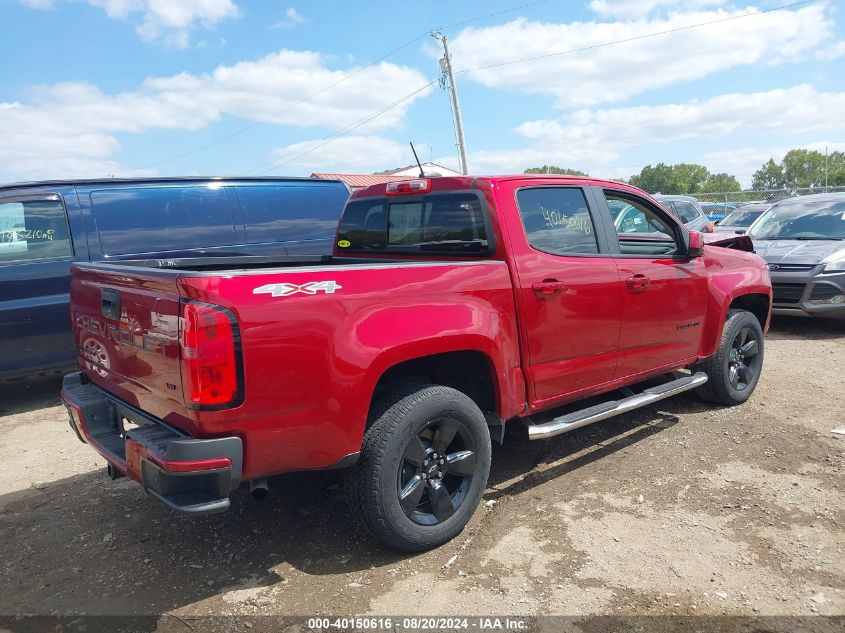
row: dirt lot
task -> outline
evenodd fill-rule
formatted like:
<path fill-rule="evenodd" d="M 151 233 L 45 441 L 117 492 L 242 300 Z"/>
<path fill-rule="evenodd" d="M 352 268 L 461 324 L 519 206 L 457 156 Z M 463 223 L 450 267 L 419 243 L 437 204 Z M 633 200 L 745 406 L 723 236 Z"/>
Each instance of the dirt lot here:
<path fill-rule="evenodd" d="M 231 614 L 234 630 L 248 630 L 257 616 L 281 614 L 615 614 L 844 615 L 845 603 L 845 439 L 830 432 L 845 423 L 845 323 L 779 319 L 769 335 L 763 378 L 753 399 L 739 408 L 722 409 L 682 396 L 641 411 L 544 442 L 528 442 L 522 429 L 511 430 L 504 447 L 495 449 L 490 485 L 485 501 L 462 536 L 438 550 L 415 556 L 398 554 L 354 533 L 336 475 L 296 475 L 273 480 L 270 497 L 260 504 L 238 493 L 230 513 L 196 520 L 171 513 L 126 479 L 110 481 L 92 450 L 75 439 L 57 402 L 58 378 L 45 378 L 0 387 L 0 614 L 159 614 L 161 627 L 172 619 L 186 631 L 200 614 Z"/>

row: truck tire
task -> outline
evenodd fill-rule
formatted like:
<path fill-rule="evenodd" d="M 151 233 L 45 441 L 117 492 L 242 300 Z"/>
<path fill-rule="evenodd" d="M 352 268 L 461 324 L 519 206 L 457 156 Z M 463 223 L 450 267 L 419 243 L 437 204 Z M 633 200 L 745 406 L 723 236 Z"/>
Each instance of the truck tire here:
<path fill-rule="evenodd" d="M 488 479 L 491 455 L 490 433 L 481 410 L 468 396 L 454 389 L 437 385 L 414 384 L 398 388 L 388 393 L 374 408 L 371 415 L 371 425 L 365 433 L 360 456 L 347 481 L 347 499 L 356 523 L 382 542 L 403 551 L 422 551 L 441 545 L 461 532 L 478 506 Z"/>
<path fill-rule="evenodd" d="M 728 406 L 740 404 L 748 400 L 755 388 L 760 376 L 764 355 L 764 336 L 759 322 L 753 314 L 744 310 L 730 310 L 725 323 L 717 352 L 700 363 L 698 369 L 708 374 L 708 382 L 696 390 L 697 394 L 705 400 Z"/>

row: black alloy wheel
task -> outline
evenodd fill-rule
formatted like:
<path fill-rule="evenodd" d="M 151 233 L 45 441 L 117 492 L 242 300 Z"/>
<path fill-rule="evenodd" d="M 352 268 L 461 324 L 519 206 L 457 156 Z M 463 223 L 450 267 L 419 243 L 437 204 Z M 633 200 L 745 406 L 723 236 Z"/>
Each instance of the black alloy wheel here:
<path fill-rule="evenodd" d="M 755 315 L 748 311 L 733 309 L 728 312 L 728 317 L 724 324 L 719 346 L 716 353 L 697 364 L 694 369 L 704 371 L 708 377 L 708 382 L 695 390 L 705 400 L 728 406 L 738 405 L 746 401 L 753 393 L 762 373 L 764 353 L 764 337 L 761 325 Z"/>
<path fill-rule="evenodd" d="M 759 372 L 759 343 L 754 330 L 749 325 L 740 329 L 733 338 L 729 355 L 729 372 L 728 379 L 732 388 L 738 391 L 744 391 L 753 383 Z"/>
<path fill-rule="evenodd" d="M 433 422 L 411 439 L 404 451 L 398 475 L 398 493 L 400 505 L 407 516 L 416 523 L 423 525 L 435 525 L 450 518 L 461 507 L 472 484 L 477 464 L 476 449 L 471 435 L 459 420 L 444 418 Z"/>

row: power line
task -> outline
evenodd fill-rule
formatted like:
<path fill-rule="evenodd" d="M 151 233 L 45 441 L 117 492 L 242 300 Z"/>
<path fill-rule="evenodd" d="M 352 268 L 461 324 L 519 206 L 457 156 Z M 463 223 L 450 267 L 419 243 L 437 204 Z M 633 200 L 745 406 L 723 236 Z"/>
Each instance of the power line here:
<path fill-rule="evenodd" d="M 804 0 L 772 8 L 684 26 L 657 32 L 649 33 L 618 40 L 540 55 L 512 60 L 454 71 L 456 75 L 461 74 L 543 59 L 558 56 L 577 53 L 620 44 L 678 32 L 715 24 L 746 18 L 771 12 L 786 9 L 817 2 L 820 0 Z"/>
<path fill-rule="evenodd" d="M 188 151 L 143 167 L 142 169 L 151 169 L 192 155 L 229 140 L 261 125 L 272 123 L 274 119 L 308 102 L 314 98 L 345 82 L 417 42 L 429 36 L 429 30 L 376 59 L 364 66 L 317 91 L 305 97 L 299 101 L 271 114 L 263 120 L 259 120 L 238 129 L 231 133 Z M 438 28 L 443 30 L 457 27 L 527 8 L 548 2 L 550 0 L 537 0 L 532 2 L 443 26 Z"/>
<path fill-rule="evenodd" d="M 439 80 L 434 79 L 403 97 L 357 121 L 348 127 L 317 140 L 300 152 L 299 149 L 288 152 L 277 158 L 245 171 L 242 174 L 259 170 L 268 165 L 273 165 L 264 171 L 259 171 L 254 175 L 263 175 L 314 151 L 332 142 L 378 117 L 401 104 L 429 87 Z"/>

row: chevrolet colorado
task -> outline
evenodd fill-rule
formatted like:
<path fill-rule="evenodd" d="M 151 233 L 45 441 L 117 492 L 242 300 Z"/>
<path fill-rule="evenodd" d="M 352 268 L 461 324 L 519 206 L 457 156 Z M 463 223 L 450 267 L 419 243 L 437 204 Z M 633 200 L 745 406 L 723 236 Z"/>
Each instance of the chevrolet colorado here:
<path fill-rule="evenodd" d="M 311 469 L 348 468 L 347 496 L 357 522 L 387 544 L 410 551 L 438 546 L 458 534 L 474 512 L 485 489 L 491 462 L 491 438 L 501 442 L 506 421 L 523 421 L 532 440 L 554 436 L 690 389 L 723 406 L 745 402 L 759 381 L 771 303 L 770 275 L 746 236 L 732 236 L 707 244 L 641 190 L 620 183 L 582 177 L 524 176 L 440 177 L 373 186 L 354 192 L 341 216 L 332 256 L 308 258 L 262 257 L 161 259 L 75 265 L 72 270 L 71 309 L 81 371 L 65 377 L 62 394 L 74 431 L 105 457 L 112 477 L 126 475 L 141 483 L 149 494 L 176 510 L 199 514 L 226 510 L 232 490 L 246 481 L 257 496 L 266 492 L 267 476 Z M 628 205 L 626 225 L 615 227 L 610 208 Z M 556 417 L 536 424 L 535 415 L 551 410 Z"/>

